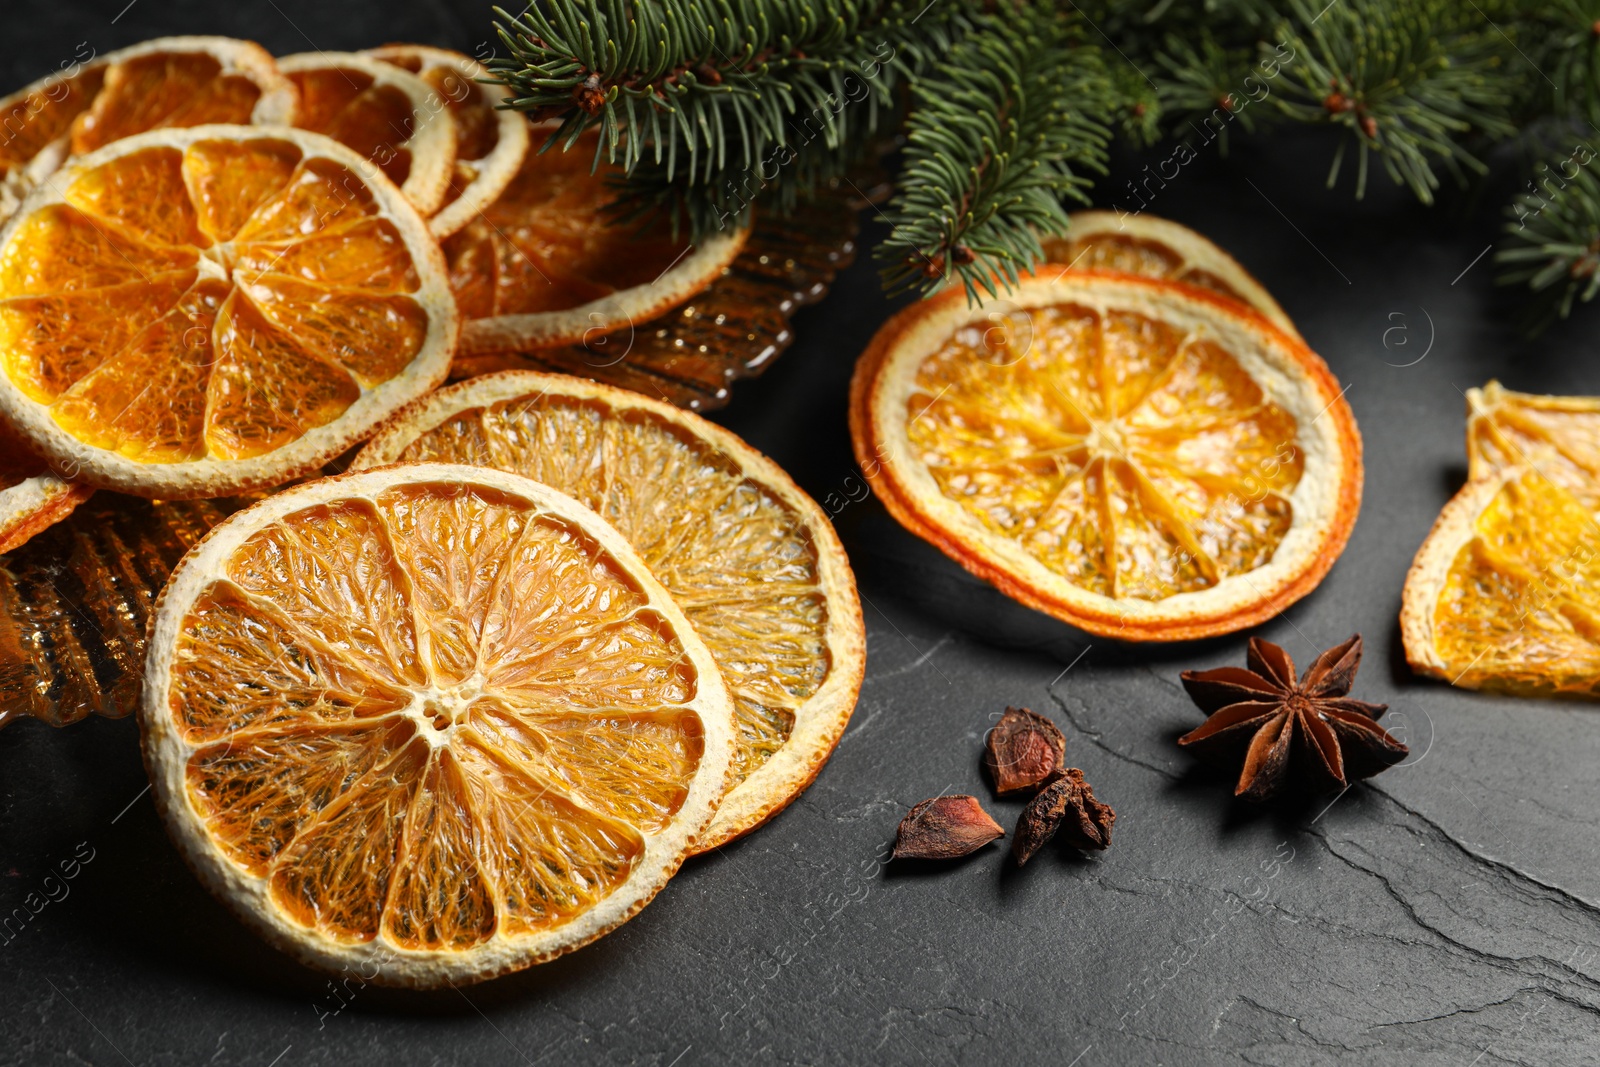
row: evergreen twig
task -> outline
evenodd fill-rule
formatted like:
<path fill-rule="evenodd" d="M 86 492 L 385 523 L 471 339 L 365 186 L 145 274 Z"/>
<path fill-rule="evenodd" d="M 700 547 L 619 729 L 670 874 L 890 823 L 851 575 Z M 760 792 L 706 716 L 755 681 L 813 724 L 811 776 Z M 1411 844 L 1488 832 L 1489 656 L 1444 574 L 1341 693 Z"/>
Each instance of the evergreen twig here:
<path fill-rule="evenodd" d="M 946 60 L 917 81 L 899 190 L 890 207 L 896 224 L 877 254 L 887 262 L 884 278 L 891 291 L 915 287 L 934 292 L 951 275 L 960 279 L 973 300 L 981 290 L 996 295 L 996 274 L 1010 285 L 1042 256 L 1040 237 L 1066 230 L 1065 197 L 1087 202 L 1085 169 L 1103 172 L 1107 129 L 1095 116 L 1106 113 L 1111 90 L 1097 50 L 1078 43 L 1074 22 L 1039 5 L 1025 19 L 1004 15 L 986 19 L 979 31 L 957 43 Z"/>
<path fill-rule="evenodd" d="M 959 278 L 972 299 L 1009 285 L 1040 253 L 1040 239 L 1066 226 L 1066 204 L 1083 200 L 1112 132 L 1144 145 L 1224 109 L 1247 131 L 1269 119 L 1332 127 L 1342 133 L 1329 170 L 1330 187 L 1354 149 L 1357 197 L 1365 193 L 1373 163 L 1429 204 L 1447 176 L 1460 180 L 1485 170 L 1488 148 L 1515 135 L 1550 153 L 1514 203 L 1500 255 L 1503 282 L 1530 286 L 1548 313 L 1564 315 L 1600 291 L 1600 185 L 1587 162 L 1573 170 L 1572 134 L 1600 147 L 1600 0 L 932 0 L 533 0 L 519 16 L 499 11 L 504 54 L 488 65 L 512 91 L 512 105 L 551 125 L 542 150 L 566 150 L 586 128 L 600 130 L 597 158 L 622 165 L 621 214 L 667 211 L 698 235 L 744 221 L 754 202 L 776 212 L 833 183 L 903 130 L 905 153 L 882 255 L 886 285 L 931 291 Z M 1238 108 L 1237 98 L 1270 51 L 1274 56 L 1270 107 Z"/>

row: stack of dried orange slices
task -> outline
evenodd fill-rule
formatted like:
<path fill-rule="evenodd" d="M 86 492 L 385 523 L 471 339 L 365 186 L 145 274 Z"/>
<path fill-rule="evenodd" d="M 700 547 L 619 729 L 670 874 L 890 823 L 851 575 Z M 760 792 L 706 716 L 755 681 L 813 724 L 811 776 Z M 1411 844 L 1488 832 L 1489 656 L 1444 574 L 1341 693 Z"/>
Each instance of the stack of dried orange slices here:
<path fill-rule="evenodd" d="M 1360 503 L 1361 445 L 1353 416 L 1327 366 L 1295 335 L 1274 324 L 1282 310 L 1217 247 L 1169 222 L 1126 234 L 1099 215 L 1056 253 L 1072 257 L 1063 265 L 1043 264 L 1005 299 L 973 308 L 958 288 L 907 309 L 884 326 L 857 364 L 851 392 L 851 428 L 858 459 L 887 508 L 903 525 L 1012 597 L 1091 632 L 1131 640 L 1178 640 L 1231 632 L 1266 620 L 1309 592 L 1327 572 L 1348 539 Z M 1144 275 L 1072 265 L 1083 260 L 1150 272 Z M 1214 280 L 1203 288 L 1171 277 Z"/>
<path fill-rule="evenodd" d="M 1417 554 L 1406 580 L 1400 621 L 1408 661 L 1415 670 L 1462 687 L 1530 695 L 1600 697 L 1600 516 L 1600 398 L 1543 396 L 1513 392 L 1493 382 L 1467 391 L 1469 480 L 1443 510 Z"/>
<path fill-rule="evenodd" d="M 249 42 L 174 37 L 102 57 L 7 100 L 16 137 L 0 160 L 12 208 L 0 240 L 0 548 L 14 548 L 100 487 L 156 498 L 206 497 L 279 489 L 215 526 L 178 564 L 151 617 L 140 718 L 144 753 L 160 809 L 180 850 L 210 888 L 273 942 L 314 966 L 374 968 L 380 982 L 423 987 L 488 978 L 569 952 L 627 921 L 690 855 L 722 844 L 769 820 L 814 779 L 846 726 L 863 674 L 865 640 L 852 574 L 827 517 L 779 468 L 728 432 L 658 401 L 561 375 L 512 374 L 476 379 L 436 394 L 464 335 L 478 352 L 576 342 L 660 313 L 711 281 L 740 249 L 743 231 L 700 244 L 604 226 L 608 167 L 592 173 L 597 141 L 530 153 L 530 127 L 472 59 L 439 49 L 398 44 L 363 53 L 271 57 Z M 315 476 L 383 425 L 348 474 Z"/>

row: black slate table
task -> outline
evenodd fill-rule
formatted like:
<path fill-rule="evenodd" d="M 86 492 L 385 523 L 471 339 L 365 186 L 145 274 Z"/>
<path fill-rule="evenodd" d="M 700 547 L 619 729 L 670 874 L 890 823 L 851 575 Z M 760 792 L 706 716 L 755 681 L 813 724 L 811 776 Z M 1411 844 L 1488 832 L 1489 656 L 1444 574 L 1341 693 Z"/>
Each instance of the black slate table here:
<path fill-rule="evenodd" d="M 796 318 L 796 346 L 717 417 L 782 463 L 819 501 L 830 497 L 860 582 L 869 633 L 869 669 L 852 725 L 817 783 L 768 828 L 693 863 L 636 919 L 590 948 L 515 977 L 434 995 L 338 988 L 263 945 L 199 887 L 170 846 L 144 788 L 133 721 L 93 720 L 58 732 L 27 719 L 0 732 L 0 914 L 8 914 L 66 860 L 78 873 L 18 935 L 0 943 L 0 1064 L 620 1064 L 937 1062 L 1058 1064 L 1582 1064 L 1600 1061 L 1600 721 L 1591 705 L 1481 696 L 1412 678 L 1404 665 L 1396 620 L 1404 571 L 1437 512 L 1464 478 L 1462 391 L 1493 377 L 1524 391 L 1600 394 L 1595 308 L 1532 342 L 1510 325 L 1516 304 L 1496 294 L 1488 255 L 1514 173 L 1427 211 L 1378 177 L 1364 202 L 1323 186 L 1330 142 L 1297 134 L 1204 147 L 1148 206 L 1213 236 L 1269 286 L 1344 384 L 1366 440 L 1366 502 L 1346 553 L 1317 591 L 1257 631 L 1301 660 L 1359 630 L 1369 643 L 1357 695 L 1392 705 L 1390 723 L 1413 747 L 1409 762 L 1336 798 L 1261 810 L 1233 802 L 1228 778 L 1200 769 L 1172 742 L 1200 718 L 1177 684 L 1178 671 L 1242 661 L 1244 635 L 1171 646 L 1130 646 L 1090 637 L 1010 602 L 904 531 L 861 494 L 844 423 L 852 360 L 889 311 L 869 261 L 843 273 L 828 300 Z M 104 0 L 8 0 L 0 42 L 0 81 L 19 86 L 91 47 L 101 52 L 159 34 L 222 33 L 255 38 L 277 53 L 415 39 L 471 51 L 489 39 L 489 6 L 476 0 Z M 1051 848 L 1019 872 L 1000 845 L 936 870 L 884 864 L 896 823 L 911 804 L 941 792 L 975 792 L 1008 824 L 1019 805 L 990 801 L 978 760 L 982 734 L 1007 703 L 1032 706 L 1063 725 L 1071 761 L 1119 813 L 1113 849 L 1086 859 Z M 1108 202 L 1160 152 L 1119 159 L 1099 201 Z"/>

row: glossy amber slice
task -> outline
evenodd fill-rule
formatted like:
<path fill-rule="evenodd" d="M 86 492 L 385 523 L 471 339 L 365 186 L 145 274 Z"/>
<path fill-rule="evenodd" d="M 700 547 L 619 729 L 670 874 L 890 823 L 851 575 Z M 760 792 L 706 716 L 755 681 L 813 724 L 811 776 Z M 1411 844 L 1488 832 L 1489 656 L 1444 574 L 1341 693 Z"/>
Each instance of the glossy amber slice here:
<path fill-rule="evenodd" d="M 444 243 L 452 284 L 465 319 L 565 310 L 585 304 L 619 290 L 646 285 L 658 279 L 688 251 L 687 234 L 675 239 L 666 225 L 657 225 L 641 233 L 637 225 L 613 225 L 607 210 L 618 194 L 608 183 L 621 169 L 596 160 L 597 135 L 589 134 L 565 152 L 558 144 L 543 152 L 531 149 L 509 187 L 480 216 Z"/>

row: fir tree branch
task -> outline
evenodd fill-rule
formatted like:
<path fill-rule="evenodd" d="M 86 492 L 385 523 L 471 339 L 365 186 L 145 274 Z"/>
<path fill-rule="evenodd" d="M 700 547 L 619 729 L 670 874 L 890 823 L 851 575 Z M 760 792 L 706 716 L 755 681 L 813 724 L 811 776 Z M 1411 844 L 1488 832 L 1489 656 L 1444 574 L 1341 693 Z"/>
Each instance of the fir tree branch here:
<path fill-rule="evenodd" d="M 1526 106 L 1530 114 L 1551 114 L 1579 119 L 1592 125 L 1600 123 L 1600 0 L 1527 0 L 1517 38 L 1529 42 L 1527 61 L 1540 76 L 1530 79 L 1531 97 Z"/>
<path fill-rule="evenodd" d="M 892 105 L 895 86 L 943 52 L 966 21 L 970 0 L 946 0 L 927 11 L 913 0 L 536 0 L 517 18 L 499 10 L 498 32 L 508 54 L 490 62 L 490 70 L 512 93 L 511 104 L 536 120 L 560 121 L 550 140 L 569 146 L 585 128 L 601 128 L 600 152 L 632 173 L 643 161 L 661 168 L 664 180 L 715 185 L 721 171 L 758 168 L 802 132 L 833 151 L 875 129 L 881 109 Z M 797 131 L 796 116 L 811 126 Z M 837 108 L 845 98 L 860 106 Z"/>
<path fill-rule="evenodd" d="M 1465 143 L 1469 136 L 1505 137 L 1515 132 L 1507 114 L 1528 73 L 1513 68 L 1514 43 L 1490 18 L 1495 12 L 1509 19 L 1501 3 L 1460 4 L 1459 0 L 1339 0 L 1325 7 L 1322 0 L 1288 0 L 1292 17 L 1281 32 L 1291 37 L 1298 54 L 1279 105 L 1293 118 L 1343 126 L 1358 147 L 1357 197 L 1365 194 L 1370 157 L 1377 156 L 1393 181 L 1408 186 L 1421 202 L 1431 204 L 1440 182 L 1438 167 L 1461 179 L 1466 169 L 1481 172 L 1486 168 Z M 1330 169 L 1329 187 L 1336 183 L 1348 142 L 1342 142 Z"/>
<path fill-rule="evenodd" d="M 899 189 L 890 207 L 893 230 L 878 252 L 891 291 L 917 287 L 928 293 L 942 287 L 952 273 L 961 280 L 971 301 L 979 298 L 979 289 L 996 296 L 997 279 L 1008 287 L 1042 256 L 1039 236 L 1062 232 L 1068 224 L 1062 198 L 1085 200 L 1086 170 L 1103 172 L 1108 131 L 1099 117 L 1111 110 L 1113 95 L 1098 50 L 1083 43 L 1072 20 L 1043 3 L 985 17 L 974 32 L 956 44 L 946 60 L 917 80 Z"/>
<path fill-rule="evenodd" d="M 1507 209 L 1506 239 L 1494 259 L 1504 267 L 1497 280 L 1501 285 L 1524 285 L 1537 296 L 1530 309 L 1529 326 L 1540 330 L 1556 317 L 1567 318 L 1577 301 L 1588 302 L 1600 291 L 1600 182 L 1593 170 L 1600 163 L 1595 148 L 1582 142 L 1570 150 L 1540 163 L 1528 190 L 1518 195 Z"/>

